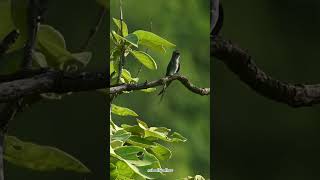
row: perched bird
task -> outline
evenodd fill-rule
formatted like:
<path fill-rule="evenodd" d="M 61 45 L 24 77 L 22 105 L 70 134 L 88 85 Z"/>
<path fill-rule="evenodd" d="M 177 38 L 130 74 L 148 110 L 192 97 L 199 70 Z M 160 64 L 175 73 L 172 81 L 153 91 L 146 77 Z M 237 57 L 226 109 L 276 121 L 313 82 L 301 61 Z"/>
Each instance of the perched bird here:
<path fill-rule="evenodd" d="M 170 61 L 167 67 L 166 76 L 167 78 L 167 76 L 171 76 L 177 73 L 180 69 L 180 54 L 178 50 L 175 50 L 172 54 L 171 60 Z M 161 101 L 162 100 L 165 90 L 170 84 L 171 82 L 164 84 L 163 88 L 158 95 L 162 95 L 161 97 Z"/>

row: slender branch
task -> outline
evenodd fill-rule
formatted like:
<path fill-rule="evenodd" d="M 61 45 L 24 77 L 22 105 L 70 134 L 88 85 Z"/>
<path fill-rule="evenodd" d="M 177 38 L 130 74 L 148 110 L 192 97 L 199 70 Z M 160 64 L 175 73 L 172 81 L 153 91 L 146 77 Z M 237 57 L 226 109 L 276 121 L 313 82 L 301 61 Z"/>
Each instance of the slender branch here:
<path fill-rule="evenodd" d="M 186 77 L 179 75 L 174 75 L 172 76 L 168 76 L 154 81 L 137 84 L 123 84 L 111 87 L 109 90 L 110 94 L 114 94 L 123 92 L 124 91 L 129 91 L 140 90 L 154 87 L 158 86 L 162 86 L 163 84 L 173 82 L 171 81 L 177 80 L 181 82 L 187 89 L 194 93 L 201 95 L 210 95 L 210 88 L 201 88 L 197 87 L 190 82 Z"/>
<path fill-rule="evenodd" d="M 225 63 L 227 67 L 239 77 L 241 81 L 245 83 L 252 89 L 261 95 L 278 102 L 284 103 L 292 107 L 297 107 L 310 106 L 320 103 L 320 84 L 292 84 L 285 82 L 280 81 L 275 79 L 268 75 L 255 64 L 252 58 L 248 52 L 240 48 L 236 45 L 229 41 L 224 40 L 220 37 L 215 38 L 211 36 L 211 56 L 215 57 Z"/>
<path fill-rule="evenodd" d="M 119 65 L 117 81 L 117 84 L 119 84 L 121 77 L 122 73 L 125 63 L 125 43 L 124 40 L 121 46 L 121 52 Z M 120 33 L 121 37 L 124 37 L 123 30 L 123 17 L 122 4 L 122 0 L 120 0 Z"/>
<path fill-rule="evenodd" d="M 86 50 L 89 46 L 94 37 L 98 31 L 103 21 L 103 19 L 106 13 L 106 8 L 104 7 L 103 6 L 99 12 L 98 19 L 93 28 L 90 30 L 89 35 L 82 47 L 79 49 L 82 51 Z"/>
<path fill-rule="evenodd" d="M 47 71 L 29 78 L 19 79 L 12 81 L 8 82 L 0 83 L 0 102 L 7 102 L 21 98 L 26 96 L 35 95 L 43 93 L 50 93 L 48 92 L 57 93 L 61 93 L 74 92 L 87 91 L 105 88 L 108 86 L 107 81 L 107 73 L 91 73 L 87 72 L 77 73 L 70 73 L 59 71 L 51 70 Z"/>
<path fill-rule="evenodd" d="M 22 65 L 22 68 L 31 69 L 32 65 L 32 53 L 33 53 L 36 42 L 36 39 L 39 26 L 40 18 L 40 9 L 38 0 L 30 0 L 28 6 L 27 21 L 28 19 L 28 37 L 27 42 L 25 46 L 24 57 Z"/>

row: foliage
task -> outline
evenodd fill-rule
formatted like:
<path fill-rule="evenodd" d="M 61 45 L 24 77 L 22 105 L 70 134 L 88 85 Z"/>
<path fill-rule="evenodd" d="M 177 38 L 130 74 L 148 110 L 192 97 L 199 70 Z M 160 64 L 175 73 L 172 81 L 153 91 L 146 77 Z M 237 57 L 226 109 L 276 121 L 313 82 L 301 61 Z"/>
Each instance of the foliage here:
<path fill-rule="evenodd" d="M 110 173 L 112 179 L 155 179 L 166 175 L 162 172 L 149 172 L 150 169 L 161 169 L 161 162 L 169 160 L 172 156 L 172 151 L 164 144 L 173 143 L 185 142 L 187 139 L 177 132 L 171 132 L 171 129 L 164 127 L 149 127 L 146 122 L 136 118 L 136 125 L 121 124 L 119 127 L 114 121 L 114 118 L 110 118 Z M 149 31 L 139 30 L 129 33 L 128 26 L 124 21 L 113 18 L 117 31 L 111 29 L 110 36 L 112 47 L 110 55 L 110 64 L 111 86 L 117 85 L 119 76 L 121 83 L 138 83 L 140 78 L 132 76 L 129 70 L 124 68 L 123 62 L 127 56 L 131 55 L 140 64 L 150 70 L 157 70 L 157 65 L 156 61 L 148 52 L 149 49 L 163 53 L 176 46 L 167 40 Z M 139 117 L 139 115 L 131 109 L 111 104 L 111 113 L 122 117 L 129 116 Z M 156 88 L 148 88 L 142 92 L 154 92 Z M 148 48 L 142 52 L 141 48 Z"/>
<path fill-rule="evenodd" d="M 137 120 L 137 125 L 133 125 L 121 124 L 121 127 L 117 126 L 111 119 L 110 122 L 110 168 L 111 166 L 110 172 L 112 179 L 135 179 L 139 178 L 146 179 L 153 179 L 159 177 L 162 173 L 151 173 L 147 171 L 150 169 L 154 169 L 161 168 L 160 161 L 164 161 L 170 159 L 172 155 L 171 151 L 166 147 L 159 143 L 164 142 L 168 142 L 172 143 L 177 142 L 185 142 L 186 140 L 183 136 L 176 132 L 172 133 L 170 129 L 163 127 L 150 127 L 144 122 L 138 119 Z M 112 113 L 117 114 L 121 114 L 124 110 L 113 109 Z M 126 108 L 129 113 L 122 113 L 122 115 L 124 114 L 128 115 L 133 111 Z"/>
<path fill-rule="evenodd" d="M 13 136 L 6 136 L 5 141 L 5 158 L 9 163 L 34 170 L 41 171 L 51 171 L 59 169 L 81 173 L 89 173 L 90 171 L 84 164 L 72 156 L 54 147 L 38 145 L 30 142 L 24 142 Z M 33 68 L 51 68 L 71 72 L 80 70 L 87 66 L 91 59 L 92 53 L 87 51 L 79 52 L 70 52 L 67 47 L 64 37 L 57 29 L 47 24 L 42 24 L 39 28 L 37 36 L 35 51 L 32 52 L 33 64 Z M 16 72 L 20 70 L 23 57 L 23 49 L 28 38 L 28 19 L 27 21 L 28 0 L 2 0 L 0 3 L 0 17 L 1 21 L 0 32 L 0 39 L 3 39 L 7 34 L 13 30 L 18 30 L 20 35 L 15 44 L 1 57 L 0 66 L 0 74 L 6 74 Z M 55 94 L 49 93 L 47 94 L 42 94 L 41 97 L 48 99 L 59 99 L 63 96 Z M 99 4 L 107 4 L 105 0 L 99 0 Z"/>

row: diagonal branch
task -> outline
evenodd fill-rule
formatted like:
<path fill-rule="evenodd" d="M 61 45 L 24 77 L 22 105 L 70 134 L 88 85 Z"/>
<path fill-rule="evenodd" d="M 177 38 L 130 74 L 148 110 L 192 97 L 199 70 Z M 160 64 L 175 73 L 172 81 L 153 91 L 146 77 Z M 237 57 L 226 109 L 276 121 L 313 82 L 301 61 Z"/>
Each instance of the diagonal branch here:
<path fill-rule="evenodd" d="M 247 51 L 243 50 L 236 45 L 229 41 L 224 40 L 220 37 L 215 38 L 211 37 L 211 56 L 217 58 L 226 64 L 226 66 L 240 78 L 240 80 L 247 84 L 248 86 L 259 94 L 275 101 L 287 104 L 292 107 L 297 107 L 310 106 L 320 103 L 320 84 L 292 84 L 274 79 L 258 67 L 257 67 L 252 58 Z"/>
<path fill-rule="evenodd" d="M 137 84 L 121 84 L 110 88 L 109 90 L 110 94 L 115 94 L 120 93 L 124 91 L 128 91 L 139 90 L 150 88 L 158 86 L 162 86 L 164 84 L 169 83 L 175 80 L 177 80 L 181 82 L 187 89 L 194 93 L 201 95 L 210 95 L 210 88 L 201 88 L 197 87 L 190 82 L 186 77 L 179 75 L 174 75 L 172 76 L 168 76 L 154 81 Z"/>

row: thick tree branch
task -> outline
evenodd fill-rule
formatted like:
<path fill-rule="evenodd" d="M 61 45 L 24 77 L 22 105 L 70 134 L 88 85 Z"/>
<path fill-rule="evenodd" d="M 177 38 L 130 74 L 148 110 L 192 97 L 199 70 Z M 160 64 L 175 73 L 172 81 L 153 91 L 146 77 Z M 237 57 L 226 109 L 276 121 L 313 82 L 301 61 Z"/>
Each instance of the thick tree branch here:
<path fill-rule="evenodd" d="M 19 79 L 7 82 L 0 83 L 0 102 L 7 102 L 21 98 L 25 96 L 34 95 L 51 92 L 54 93 L 59 93 L 76 92 L 93 90 L 105 88 L 108 86 L 107 81 L 107 73 L 90 73 L 86 72 L 78 73 L 69 73 L 60 71 L 48 70 L 32 77 L 21 79 Z M 12 75 L 13 77 L 16 75 Z"/>
<path fill-rule="evenodd" d="M 211 36 L 211 56 L 215 57 L 225 63 L 229 69 L 233 72 L 244 82 L 252 89 L 256 91 L 259 94 L 273 100 L 283 103 L 287 104 L 293 107 L 298 107 L 309 106 L 320 103 L 320 84 L 315 84 L 311 85 L 307 84 L 292 84 L 274 79 L 258 67 L 257 67 L 252 58 L 247 51 L 243 50 L 236 45 L 229 41 L 224 40 L 220 37 L 215 38 Z"/>
<path fill-rule="evenodd" d="M 109 90 L 110 94 L 114 94 L 123 92 L 124 91 L 140 90 L 154 87 L 159 86 L 161 86 L 172 81 L 177 80 L 181 82 L 187 89 L 194 93 L 201 95 L 210 95 L 210 88 L 201 88 L 197 87 L 190 82 L 186 77 L 179 75 L 175 75 L 171 76 L 168 76 L 154 81 L 137 84 L 121 84 L 110 88 Z"/>

